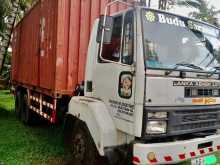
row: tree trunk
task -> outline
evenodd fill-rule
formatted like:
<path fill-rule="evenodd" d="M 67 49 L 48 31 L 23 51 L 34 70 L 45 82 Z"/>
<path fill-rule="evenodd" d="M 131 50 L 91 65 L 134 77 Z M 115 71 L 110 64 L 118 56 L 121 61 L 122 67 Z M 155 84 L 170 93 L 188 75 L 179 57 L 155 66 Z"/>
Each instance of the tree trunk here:
<path fill-rule="evenodd" d="M 2 44 L 0 48 L 0 74 L 1 76 L 4 66 L 5 61 L 6 59 L 7 53 L 8 47 L 9 49 L 12 33 L 13 29 L 15 24 L 16 18 L 18 12 L 19 4 L 18 5 L 19 1 L 20 0 L 14 0 L 13 2 L 12 0 L 12 5 L 10 9 L 10 12 L 7 18 L 8 18 L 7 21 L 7 25 L 8 23 L 6 30 L 4 31 L 4 35 L 1 41 L 1 45 Z"/>
<path fill-rule="evenodd" d="M 0 52 L 0 72 L 2 70 L 2 66 L 4 57 L 3 53 Z"/>

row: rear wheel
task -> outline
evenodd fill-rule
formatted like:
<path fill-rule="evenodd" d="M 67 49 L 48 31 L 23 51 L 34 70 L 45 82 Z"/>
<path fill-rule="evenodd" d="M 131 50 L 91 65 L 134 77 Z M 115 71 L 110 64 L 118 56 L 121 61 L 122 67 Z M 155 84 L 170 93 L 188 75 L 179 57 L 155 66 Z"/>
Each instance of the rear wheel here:
<path fill-rule="evenodd" d="M 28 96 L 27 94 L 23 94 L 22 96 L 22 100 L 21 109 L 22 107 L 21 112 L 21 120 L 23 123 L 28 125 L 32 123 L 32 114 L 33 112 L 29 109 L 29 105 Z"/>
<path fill-rule="evenodd" d="M 22 103 L 23 101 L 22 100 L 21 91 L 16 91 L 15 98 L 15 113 L 17 118 L 20 119 L 21 117 Z"/>
<path fill-rule="evenodd" d="M 70 118 L 69 119 L 67 118 L 65 129 L 65 142 L 66 150 L 68 153 L 69 158 L 70 156 L 70 163 L 78 165 L 101 165 L 105 165 L 105 163 L 103 164 L 103 161 L 99 155 L 95 145 L 92 139 L 88 129 L 84 123 L 78 120 L 74 120 Z M 71 125 L 71 126 L 69 125 L 70 123 Z"/>

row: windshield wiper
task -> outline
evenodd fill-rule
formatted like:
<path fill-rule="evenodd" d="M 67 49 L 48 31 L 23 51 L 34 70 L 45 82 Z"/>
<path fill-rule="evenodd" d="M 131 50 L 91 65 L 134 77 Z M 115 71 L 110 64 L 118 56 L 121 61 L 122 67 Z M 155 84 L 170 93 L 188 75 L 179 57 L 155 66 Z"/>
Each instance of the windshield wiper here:
<path fill-rule="evenodd" d="M 220 71 L 220 67 L 214 67 L 215 70 L 209 74 L 208 73 L 208 77 L 210 77 L 215 74 L 218 72 L 216 71 Z"/>
<path fill-rule="evenodd" d="M 199 65 L 203 63 L 205 60 L 206 62 L 206 60 L 211 54 L 209 53 L 211 52 L 207 53 L 206 57 L 199 63 Z"/>
<path fill-rule="evenodd" d="M 194 65 L 196 64 L 187 63 L 183 62 L 185 63 L 179 63 L 175 64 L 174 68 L 172 68 L 172 70 L 166 72 L 166 75 L 170 75 L 173 71 L 177 69 L 181 66 L 187 67 L 192 69 L 203 70 L 201 67 Z"/>
<path fill-rule="evenodd" d="M 210 62 L 205 66 L 208 67 L 216 60 L 218 61 L 216 57 L 218 56 L 216 55 L 218 55 L 216 50 L 214 50 L 212 56 L 213 54 L 212 60 L 211 58 Z"/>

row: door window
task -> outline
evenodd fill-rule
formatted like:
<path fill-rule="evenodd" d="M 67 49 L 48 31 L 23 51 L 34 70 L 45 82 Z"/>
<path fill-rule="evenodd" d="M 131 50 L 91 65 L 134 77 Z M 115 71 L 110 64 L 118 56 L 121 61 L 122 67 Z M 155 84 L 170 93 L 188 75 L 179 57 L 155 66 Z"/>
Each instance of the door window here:
<path fill-rule="evenodd" d="M 123 45 L 122 62 L 122 63 L 130 65 L 133 63 L 133 49 L 134 45 L 133 40 L 133 12 L 131 11 L 129 12 L 125 15 L 124 24 L 124 30 Z"/>
<path fill-rule="evenodd" d="M 111 42 L 107 44 L 103 44 L 102 57 L 105 59 L 117 62 L 120 60 L 121 41 L 122 31 L 122 16 L 118 16 L 114 18 L 113 32 Z"/>

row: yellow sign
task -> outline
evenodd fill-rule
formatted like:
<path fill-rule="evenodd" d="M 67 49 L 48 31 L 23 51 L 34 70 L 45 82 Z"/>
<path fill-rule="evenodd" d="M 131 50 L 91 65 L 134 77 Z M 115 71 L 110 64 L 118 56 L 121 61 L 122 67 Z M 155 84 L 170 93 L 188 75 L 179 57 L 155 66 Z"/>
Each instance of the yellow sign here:
<path fill-rule="evenodd" d="M 147 20 L 150 22 L 155 22 L 156 21 L 156 17 L 154 13 L 150 11 L 146 12 L 146 16 L 145 14 Z"/>
<path fill-rule="evenodd" d="M 216 99 L 214 98 L 194 98 L 193 100 L 192 98 L 192 103 L 195 104 L 205 104 L 203 105 L 215 104 L 216 103 Z"/>

